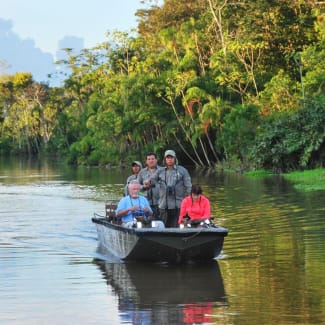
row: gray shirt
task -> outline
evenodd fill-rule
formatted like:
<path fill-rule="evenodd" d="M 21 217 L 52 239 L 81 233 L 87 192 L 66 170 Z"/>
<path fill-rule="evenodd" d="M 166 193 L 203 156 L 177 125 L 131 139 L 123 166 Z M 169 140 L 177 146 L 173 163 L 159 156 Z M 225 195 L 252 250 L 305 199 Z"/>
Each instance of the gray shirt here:
<path fill-rule="evenodd" d="M 159 198 L 159 194 L 160 190 L 159 191 L 159 186 L 156 186 L 156 184 L 151 184 L 150 188 L 147 189 L 143 189 L 143 183 L 148 180 L 155 174 L 150 171 L 148 167 L 144 167 L 139 173 L 137 179 L 141 185 L 141 189 L 140 189 L 142 193 L 148 200 L 151 206 L 155 206 L 158 205 Z M 155 173 L 160 169 L 163 167 L 157 166 Z"/>
<path fill-rule="evenodd" d="M 172 169 L 168 169 L 167 167 L 163 167 L 157 170 L 157 172 L 151 177 L 153 184 L 159 187 L 159 209 L 171 209 L 180 208 L 181 202 L 185 196 L 190 194 L 192 185 L 190 176 L 186 168 L 182 166 L 178 165 L 174 165 Z"/>

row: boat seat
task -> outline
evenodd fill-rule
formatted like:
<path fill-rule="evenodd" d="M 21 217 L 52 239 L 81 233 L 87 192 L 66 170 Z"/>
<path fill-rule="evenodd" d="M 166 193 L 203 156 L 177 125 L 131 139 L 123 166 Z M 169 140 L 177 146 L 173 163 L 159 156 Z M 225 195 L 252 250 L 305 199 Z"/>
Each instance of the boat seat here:
<path fill-rule="evenodd" d="M 106 218 L 108 218 L 108 220 L 114 223 L 119 224 L 121 223 L 119 219 L 116 215 L 115 211 L 117 207 L 118 203 L 118 201 L 116 200 L 106 201 L 105 208 Z"/>

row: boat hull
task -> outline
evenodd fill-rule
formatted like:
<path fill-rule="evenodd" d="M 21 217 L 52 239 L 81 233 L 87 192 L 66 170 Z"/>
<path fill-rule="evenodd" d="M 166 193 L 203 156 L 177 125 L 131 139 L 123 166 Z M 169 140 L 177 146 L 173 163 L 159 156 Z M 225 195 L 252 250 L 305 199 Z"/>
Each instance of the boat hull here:
<path fill-rule="evenodd" d="M 224 238 L 228 234 L 228 230 L 222 227 L 200 228 L 186 228 L 182 229 L 176 228 L 166 228 L 162 229 L 154 228 L 125 228 L 110 222 L 105 218 L 98 218 L 94 217 L 92 220 L 95 224 L 97 228 L 99 242 L 111 253 L 115 256 L 123 260 L 180 263 L 192 261 L 201 261 L 213 259 L 219 255 L 222 249 Z"/>

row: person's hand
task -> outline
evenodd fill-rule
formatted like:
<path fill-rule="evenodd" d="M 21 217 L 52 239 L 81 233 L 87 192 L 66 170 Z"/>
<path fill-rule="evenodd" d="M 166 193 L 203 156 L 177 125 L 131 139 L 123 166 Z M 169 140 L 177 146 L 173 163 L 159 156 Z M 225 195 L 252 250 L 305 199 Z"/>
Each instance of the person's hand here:
<path fill-rule="evenodd" d="M 189 222 L 190 221 L 190 217 L 187 215 L 186 215 L 182 217 L 182 223 L 185 224 Z"/>
<path fill-rule="evenodd" d="M 151 184 L 151 180 L 149 179 L 145 181 L 144 180 L 143 187 L 146 189 L 150 188 Z"/>
<path fill-rule="evenodd" d="M 151 218 L 149 217 L 145 217 L 147 218 L 143 218 L 143 222 L 142 220 L 143 224 L 145 224 L 146 225 L 150 223 L 151 222 Z"/>
<path fill-rule="evenodd" d="M 135 216 L 135 219 L 140 222 L 143 222 L 144 220 L 143 216 Z"/>

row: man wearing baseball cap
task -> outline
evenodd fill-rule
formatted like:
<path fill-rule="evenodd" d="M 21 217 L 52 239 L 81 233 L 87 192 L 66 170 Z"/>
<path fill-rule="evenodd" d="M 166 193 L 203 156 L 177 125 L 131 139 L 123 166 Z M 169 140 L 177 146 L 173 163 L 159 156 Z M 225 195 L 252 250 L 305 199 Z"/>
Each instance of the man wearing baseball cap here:
<path fill-rule="evenodd" d="M 129 194 L 128 187 L 129 183 L 133 180 L 136 180 L 139 173 L 142 168 L 142 165 L 140 161 L 133 161 L 131 165 L 132 169 L 132 175 L 131 175 L 127 178 L 125 187 L 124 188 L 124 196 L 130 195 Z"/>
<path fill-rule="evenodd" d="M 182 166 L 178 165 L 178 161 L 174 150 L 166 150 L 165 152 L 163 161 L 164 167 L 157 170 L 157 171 L 152 178 L 152 182 L 159 187 L 159 203 L 158 201 L 160 219 L 164 222 L 166 227 L 178 227 L 178 219 L 181 202 L 185 196 L 190 194 L 192 185 L 191 182 L 191 178 L 187 169 Z"/>

